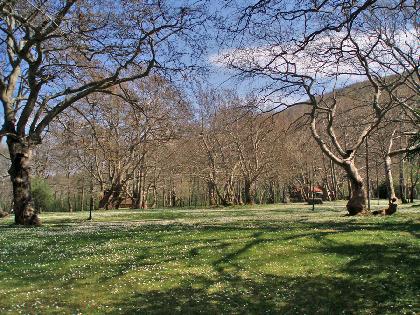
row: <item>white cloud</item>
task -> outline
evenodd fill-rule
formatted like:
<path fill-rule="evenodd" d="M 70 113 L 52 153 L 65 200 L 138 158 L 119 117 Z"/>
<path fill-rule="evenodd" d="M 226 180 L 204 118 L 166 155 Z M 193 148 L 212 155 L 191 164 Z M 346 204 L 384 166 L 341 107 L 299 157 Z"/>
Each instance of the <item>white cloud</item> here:
<path fill-rule="evenodd" d="M 363 67 L 356 57 L 355 53 L 356 49 L 355 42 L 363 53 L 370 51 L 369 69 L 381 75 L 388 75 L 394 71 L 399 72 L 403 71 L 405 67 L 410 68 L 409 64 L 401 58 L 392 55 L 390 47 L 385 44 L 384 36 L 378 43 L 376 34 L 365 33 L 361 34 L 352 34 L 353 42 L 349 40 L 344 32 L 334 32 L 329 35 L 317 38 L 317 40 L 312 42 L 302 51 L 295 53 L 297 46 L 289 43 L 281 45 L 276 44 L 257 47 L 246 47 L 227 50 L 221 53 L 210 56 L 210 62 L 222 68 L 238 68 L 242 70 L 255 71 L 259 74 L 274 77 L 279 77 L 287 74 L 306 75 L 315 78 L 318 84 L 329 86 L 334 78 L 338 82 L 349 84 L 365 79 Z M 393 40 L 396 46 L 403 52 L 412 56 L 419 56 L 419 50 L 418 34 L 416 30 L 412 29 L 406 32 L 400 32 L 394 35 Z M 341 45 L 342 49 L 337 49 Z"/>

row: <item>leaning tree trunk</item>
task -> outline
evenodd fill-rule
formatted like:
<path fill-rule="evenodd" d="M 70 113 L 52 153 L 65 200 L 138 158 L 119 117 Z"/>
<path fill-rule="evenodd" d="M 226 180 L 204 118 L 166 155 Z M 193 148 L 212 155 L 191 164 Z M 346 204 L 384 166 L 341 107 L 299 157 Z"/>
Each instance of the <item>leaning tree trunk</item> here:
<path fill-rule="evenodd" d="M 350 195 L 349 200 L 347 204 L 347 209 L 350 215 L 355 215 L 362 214 L 366 213 L 366 201 L 367 197 L 362 177 L 360 176 L 356 167 L 353 160 L 345 163 L 344 168 L 347 174 L 350 184 Z"/>
<path fill-rule="evenodd" d="M 7 142 L 10 154 L 11 162 L 9 173 L 12 182 L 13 190 L 13 209 L 15 216 L 15 224 L 20 225 L 40 225 L 40 220 L 37 211 L 33 208 L 31 192 L 30 173 L 30 167 L 32 151 L 28 144 L 9 138 Z"/>

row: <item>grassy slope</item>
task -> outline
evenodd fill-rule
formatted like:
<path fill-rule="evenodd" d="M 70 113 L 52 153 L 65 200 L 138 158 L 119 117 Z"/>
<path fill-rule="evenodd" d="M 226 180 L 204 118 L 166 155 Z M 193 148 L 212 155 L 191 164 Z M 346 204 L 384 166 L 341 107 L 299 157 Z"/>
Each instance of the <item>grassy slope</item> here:
<path fill-rule="evenodd" d="M 282 206 L 278 205 L 231 209 L 123 211 L 95 212 L 95 222 L 85 222 L 86 214 L 74 213 L 43 214 L 44 226 L 40 228 L 23 229 L 9 226 L 11 218 L 0 221 L 0 313 L 99 313 L 131 314 L 136 313 L 207 313 L 356 314 L 409 314 L 419 312 L 419 262 L 420 242 L 419 207 L 406 207 L 393 217 L 345 217 L 343 204 L 318 207 L 314 214 L 306 204 Z"/>

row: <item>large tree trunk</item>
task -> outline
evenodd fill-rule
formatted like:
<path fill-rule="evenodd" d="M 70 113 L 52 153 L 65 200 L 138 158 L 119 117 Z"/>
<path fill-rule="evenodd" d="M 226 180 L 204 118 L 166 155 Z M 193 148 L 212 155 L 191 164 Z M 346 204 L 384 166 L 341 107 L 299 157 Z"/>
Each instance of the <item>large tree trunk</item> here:
<path fill-rule="evenodd" d="M 251 181 L 246 178 L 244 182 L 244 196 L 243 198 L 244 204 L 253 204 L 253 199 L 251 195 Z"/>
<path fill-rule="evenodd" d="M 104 190 L 103 193 L 102 197 L 99 201 L 99 209 L 107 209 L 107 207 L 111 198 L 112 194 L 112 189 L 106 189 L 108 190 Z"/>
<path fill-rule="evenodd" d="M 122 200 L 121 195 L 122 189 L 122 185 L 118 183 L 119 184 L 113 184 L 110 189 L 104 191 L 103 195 L 100 201 L 99 202 L 99 208 L 108 210 L 111 209 L 118 209 L 120 204 Z"/>
<path fill-rule="evenodd" d="M 233 183 L 233 179 L 232 177 L 228 179 L 224 187 L 224 192 L 222 200 L 223 200 L 223 205 L 226 206 L 230 206 L 234 204 L 234 194 Z"/>
<path fill-rule="evenodd" d="M 114 190 L 113 189 L 112 199 L 108 205 L 108 208 L 106 209 L 119 209 L 120 205 L 122 201 L 122 197 L 121 196 L 123 188 L 122 184 L 118 183 L 117 185 L 116 183 Z"/>
<path fill-rule="evenodd" d="M 362 214 L 366 213 L 366 200 L 367 198 L 363 180 L 354 164 L 354 161 L 349 161 L 344 164 L 344 168 L 347 174 L 349 180 L 350 186 L 350 195 L 349 200 L 347 204 L 347 209 L 350 215 L 355 215 Z"/>
<path fill-rule="evenodd" d="M 267 202 L 269 204 L 274 204 L 275 202 L 275 192 L 274 185 L 273 181 L 269 181 L 269 183 L 267 188 L 268 194 L 266 203 Z"/>
<path fill-rule="evenodd" d="M 40 225 L 40 220 L 37 213 L 33 207 L 31 194 L 30 171 L 30 167 L 32 151 L 29 145 L 9 138 L 7 142 L 10 154 L 11 161 L 11 165 L 9 172 L 13 187 L 13 209 L 15 216 L 15 224 L 20 225 Z"/>

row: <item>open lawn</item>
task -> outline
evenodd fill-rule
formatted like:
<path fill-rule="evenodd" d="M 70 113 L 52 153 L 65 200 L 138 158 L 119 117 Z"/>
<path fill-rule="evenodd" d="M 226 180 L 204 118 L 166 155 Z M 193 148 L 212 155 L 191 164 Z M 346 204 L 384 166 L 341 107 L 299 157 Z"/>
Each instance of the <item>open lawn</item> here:
<path fill-rule="evenodd" d="M 311 207 L 303 204 L 258 206 L 240 208 L 96 211 L 93 222 L 86 221 L 87 213 L 45 213 L 41 215 L 44 225 L 39 228 L 19 228 L 11 226 L 12 218 L 0 219 L 0 314 L 150 314 L 186 314 L 190 313 L 217 314 L 415 314 L 420 312 L 420 256 L 420 206 L 405 206 L 393 217 L 346 217 L 344 203 L 328 203 L 311 212 Z"/>

